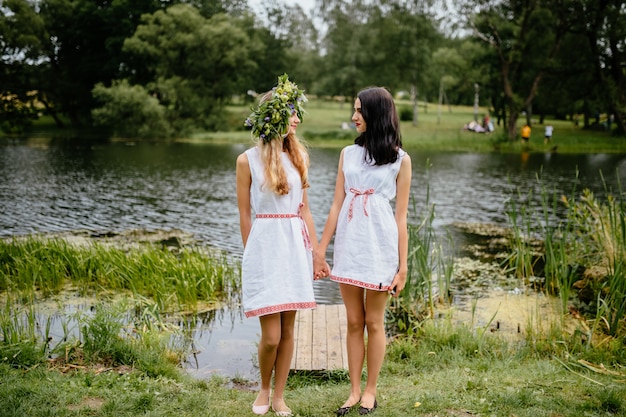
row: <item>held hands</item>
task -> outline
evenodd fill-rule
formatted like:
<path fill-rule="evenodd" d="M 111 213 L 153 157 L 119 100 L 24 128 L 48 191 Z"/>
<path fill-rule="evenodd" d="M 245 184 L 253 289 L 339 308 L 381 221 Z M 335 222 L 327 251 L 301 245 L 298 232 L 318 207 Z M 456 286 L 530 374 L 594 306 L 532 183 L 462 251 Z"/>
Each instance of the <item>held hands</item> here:
<path fill-rule="evenodd" d="M 322 256 L 314 256 L 314 280 L 318 280 L 330 276 L 330 266 Z"/>
<path fill-rule="evenodd" d="M 315 269 L 314 278 L 314 280 L 317 280 L 328 277 L 330 276 L 330 272 L 331 270 L 329 265 L 325 260 L 322 269 Z"/>

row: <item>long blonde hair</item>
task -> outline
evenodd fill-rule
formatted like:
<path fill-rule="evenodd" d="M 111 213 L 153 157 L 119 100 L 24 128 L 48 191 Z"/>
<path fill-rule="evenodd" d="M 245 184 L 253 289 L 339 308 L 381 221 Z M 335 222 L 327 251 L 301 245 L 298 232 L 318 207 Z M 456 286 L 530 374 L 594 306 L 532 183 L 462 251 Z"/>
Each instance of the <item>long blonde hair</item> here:
<path fill-rule="evenodd" d="M 294 134 L 288 133 L 286 137 L 273 139 L 269 143 L 259 142 L 261 153 L 261 158 L 264 165 L 265 182 L 264 186 L 280 195 L 285 195 L 289 193 L 289 185 L 287 179 L 286 173 L 281 160 L 281 155 L 284 150 L 293 164 L 300 174 L 301 180 L 302 188 L 309 188 L 308 171 L 309 161 L 307 149 Z"/>
<path fill-rule="evenodd" d="M 309 188 L 308 171 L 309 161 L 307 149 L 300 141 L 295 134 L 288 132 L 285 136 L 274 137 L 269 141 L 261 140 L 257 137 L 261 153 L 261 157 L 264 167 L 265 182 L 263 186 L 280 195 L 285 195 L 289 193 L 289 186 L 284 168 L 281 159 L 281 155 L 283 151 L 287 152 L 289 158 L 299 173 L 301 178 L 302 188 Z M 262 95 L 259 102 L 262 103 L 268 100 L 272 97 L 272 91 L 268 91 Z"/>

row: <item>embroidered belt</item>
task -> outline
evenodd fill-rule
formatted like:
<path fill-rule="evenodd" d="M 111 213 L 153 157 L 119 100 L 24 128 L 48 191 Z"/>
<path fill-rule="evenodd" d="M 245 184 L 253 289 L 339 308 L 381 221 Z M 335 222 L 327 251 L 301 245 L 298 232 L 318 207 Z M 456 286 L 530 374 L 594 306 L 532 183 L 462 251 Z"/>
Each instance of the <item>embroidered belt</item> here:
<path fill-rule="evenodd" d="M 312 251 L 312 245 L 306 224 L 301 214 L 301 209 L 304 204 L 300 203 L 297 213 L 285 213 L 287 214 L 279 213 L 256 214 L 256 218 L 268 218 L 272 219 L 283 218 L 299 218 L 301 221 L 301 231 L 303 238 L 304 243 L 306 248 Z"/>
<path fill-rule="evenodd" d="M 349 191 L 353 193 L 353 196 L 350 202 L 348 213 L 348 221 L 352 220 L 353 214 L 354 199 L 358 196 L 364 195 L 363 208 L 365 216 L 368 216 L 367 208 L 368 196 L 374 193 L 374 189 L 370 188 L 364 191 L 359 190 L 354 188 L 350 188 Z"/>

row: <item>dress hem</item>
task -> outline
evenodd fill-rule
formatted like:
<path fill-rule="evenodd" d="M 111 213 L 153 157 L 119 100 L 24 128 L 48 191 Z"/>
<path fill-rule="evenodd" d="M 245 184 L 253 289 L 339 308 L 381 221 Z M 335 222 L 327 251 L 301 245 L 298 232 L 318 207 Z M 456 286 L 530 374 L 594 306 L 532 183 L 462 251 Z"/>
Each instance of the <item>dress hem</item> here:
<path fill-rule="evenodd" d="M 248 318 L 286 311 L 297 310 L 309 309 L 313 309 L 317 307 L 316 302 L 297 302 L 293 303 L 287 303 L 264 307 L 244 312 L 245 316 Z"/>
<path fill-rule="evenodd" d="M 355 279 L 347 278 L 331 275 L 330 280 L 336 282 L 355 286 L 371 290 L 382 291 L 387 291 L 390 289 L 390 285 L 383 285 L 382 283 L 376 284 L 360 281 Z"/>

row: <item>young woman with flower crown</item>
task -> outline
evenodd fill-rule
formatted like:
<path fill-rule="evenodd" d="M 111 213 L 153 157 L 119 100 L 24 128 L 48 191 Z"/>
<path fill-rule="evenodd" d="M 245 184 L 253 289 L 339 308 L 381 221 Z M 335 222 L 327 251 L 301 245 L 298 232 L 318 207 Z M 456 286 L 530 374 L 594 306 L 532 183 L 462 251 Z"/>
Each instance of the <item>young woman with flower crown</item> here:
<path fill-rule="evenodd" d="M 411 177 L 411 158 L 402 148 L 398 117 L 392 95 L 384 88 L 374 87 L 359 92 L 355 100 L 352 120 L 359 134 L 354 144 L 344 148 L 340 155 L 334 198 L 315 257 L 315 270 L 318 278 L 329 275 L 332 281 L 338 282 L 347 313 L 347 343 L 348 363 L 351 392 L 342 406 L 335 411 L 338 416 L 347 415 L 353 407 L 359 405 L 359 414 L 369 414 L 379 406 L 376 399 L 377 381 L 385 354 L 386 342 L 384 318 L 388 294 L 396 297 L 405 286 L 408 268 L 407 264 L 408 248 L 407 219 Z M 323 257 L 334 233 L 335 237 L 332 273 Z M 361 393 L 361 378 L 365 357 L 367 361 L 367 383 Z M 395 213 L 389 202 L 395 198 Z M 364 338 L 367 329 L 367 344 Z"/>
<path fill-rule="evenodd" d="M 263 95 L 258 106 L 244 123 L 251 128 L 257 145 L 238 156 L 236 168 L 237 197 L 240 216 L 240 227 L 244 248 L 242 263 L 242 288 L 245 317 L 260 317 L 261 339 L 258 346 L 258 357 L 261 380 L 260 390 L 252 408 L 253 413 L 261 415 L 267 413 L 271 405 L 277 416 L 291 416 L 292 412 L 285 403 L 283 396 L 294 348 L 293 336 L 296 310 L 316 308 L 313 289 L 313 251 L 318 244 L 306 191 L 308 187 L 308 155 L 306 149 L 296 136 L 296 129 L 302 118 L 305 95 L 286 75 L 278 77 L 278 86 Z M 271 393 L 272 375 L 274 373 L 274 389 Z M 255 218 L 252 222 L 252 211 Z"/>

